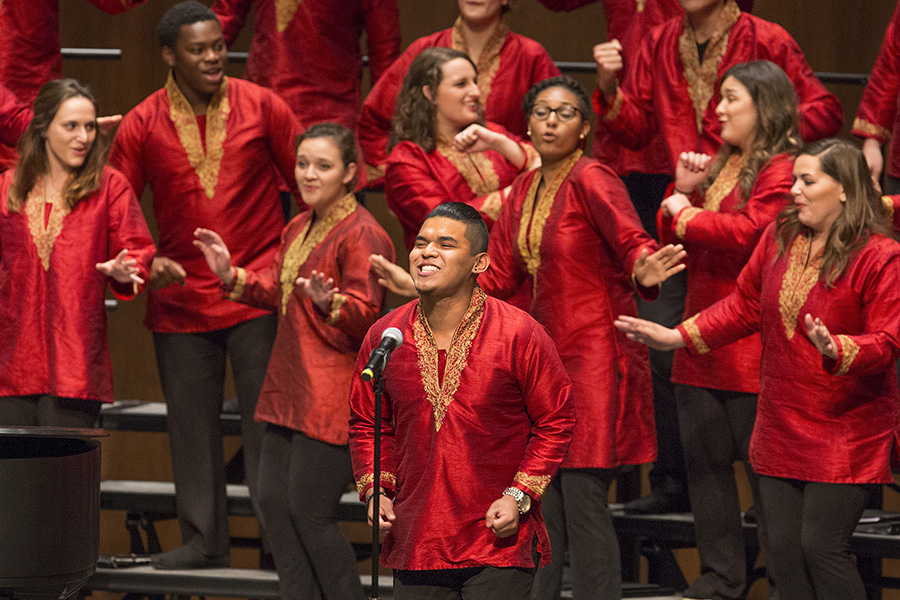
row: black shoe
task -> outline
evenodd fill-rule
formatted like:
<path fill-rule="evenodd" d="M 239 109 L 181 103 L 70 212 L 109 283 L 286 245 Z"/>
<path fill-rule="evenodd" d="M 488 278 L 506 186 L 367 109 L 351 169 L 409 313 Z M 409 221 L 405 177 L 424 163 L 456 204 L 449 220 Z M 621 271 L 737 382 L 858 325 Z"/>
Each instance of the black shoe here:
<path fill-rule="evenodd" d="M 647 495 L 629 502 L 624 505 L 623 509 L 626 513 L 649 514 L 681 513 L 690 511 L 690 505 L 687 496 L 682 494 L 660 494 L 654 491 Z"/>
<path fill-rule="evenodd" d="M 188 546 L 182 546 L 170 551 L 151 556 L 152 565 L 155 569 L 162 570 L 193 569 L 220 568 L 228 568 L 230 565 L 230 557 L 228 554 L 212 557 L 204 555 L 198 551 Z"/>

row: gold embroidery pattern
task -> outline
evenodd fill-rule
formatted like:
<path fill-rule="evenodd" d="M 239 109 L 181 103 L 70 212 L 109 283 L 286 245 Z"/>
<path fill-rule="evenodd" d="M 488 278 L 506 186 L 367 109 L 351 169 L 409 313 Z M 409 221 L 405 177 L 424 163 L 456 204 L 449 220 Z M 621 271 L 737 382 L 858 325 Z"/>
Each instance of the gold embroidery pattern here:
<path fill-rule="evenodd" d="M 891 221 L 893 221 L 895 209 L 893 200 L 890 196 L 884 195 L 886 196 L 882 196 L 882 200 L 885 204 L 888 218 Z"/>
<path fill-rule="evenodd" d="M 333 325 L 339 320 L 341 307 L 347 302 L 347 297 L 341 294 L 335 293 L 332 297 L 330 315 L 326 322 L 329 325 Z"/>
<path fill-rule="evenodd" d="M 731 27 L 735 24 L 740 15 L 740 10 L 734 0 L 728 0 L 722 15 L 722 28 L 709 39 L 702 64 L 699 58 L 695 33 L 686 16 L 685 19 L 685 29 L 679 39 L 679 51 L 684 68 L 684 76 L 688 84 L 688 89 L 695 111 L 696 125 L 699 133 L 702 129 L 703 117 L 713 96 L 718 77 L 718 69 L 727 47 Z"/>
<path fill-rule="evenodd" d="M 677 215 L 675 235 L 680 239 L 685 240 L 687 224 L 697 215 L 705 210 L 701 208 L 692 206 L 684 209 Z"/>
<path fill-rule="evenodd" d="M 604 122 L 609 122 L 615 119 L 620 113 L 624 101 L 624 97 L 620 89 L 617 86 L 616 94 L 610 109 L 603 117 Z"/>
<path fill-rule="evenodd" d="M 460 152 L 454 149 L 448 140 L 438 140 L 438 152 L 449 161 L 466 181 L 469 187 L 476 196 L 484 196 L 499 189 L 499 178 L 490 159 L 485 152 L 469 153 Z"/>
<path fill-rule="evenodd" d="M 476 65 L 478 77 L 478 86 L 481 93 L 482 107 L 486 104 L 490 94 L 493 80 L 499 68 L 501 50 L 509 32 L 508 26 L 501 20 L 486 43 Z M 451 32 L 451 47 L 470 56 L 469 48 L 462 31 L 463 24 L 461 15 L 455 22 Z"/>
<path fill-rule="evenodd" d="M 882 141 L 889 139 L 891 135 L 891 131 L 883 127 L 859 118 L 853 120 L 852 128 L 853 132 L 859 132 L 873 136 Z"/>
<path fill-rule="evenodd" d="M 365 474 L 356 481 L 357 492 L 362 495 L 367 487 L 374 482 L 374 474 L 372 473 Z M 394 487 L 396 487 L 396 478 L 394 474 L 389 472 L 382 472 L 380 475 L 380 480 L 382 483 L 386 482 L 390 484 Z"/>
<path fill-rule="evenodd" d="M 842 359 L 840 368 L 836 373 L 836 375 L 844 375 L 848 373 L 850 367 L 856 358 L 860 350 L 859 345 L 850 337 L 846 335 L 837 335 L 836 338 L 840 341 L 842 349 Z"/>
<path fill-rule="evenodd" d="M 338 201 L 323 218 L 310 228 L 313 219 L 309 220 L 300 233 L 291 243 L 284 256 L 280 276 L 280 280 L 282 291 L 282 314 L 286 314 L 288 302 L 300 269 L 306 261 L 313 250 L 331 231 L 336 226 L 355 211 L 358 205 L 354 194 L 351 192 Z"/>
<path fill-rule="evenodd" d="M 485 199 L 480 210 L 480 212 L 486 215 L 496 221 L 502 211 L 503 203 L 502 192 L 497 191 L 489 194 Z"/>
<path fill-rule="evenodd" d="M 681 324 L 688 335 L 698 354 L 702 355 L 707 353 L 711 350 L 709 348 L 702 338 L 701 333 L 695 322 L 700 314 L 698 313 L 686 320 Z"/>
<path fill-rule="evenodd" d="M 420 302 L 417 307 L 417 318 L 413 325 L 414 340 L 417 350 L 418 364 L 427 398 L 433 409 L 435 430 L 439 432 L 444 418 L 458 388 L 462 372 L 465 367 L 471 346 L 480 326 L 485 304 L 485 294 L 480 287 L 476 287 L 469 307 L 455 332 L 448 351 L 444 372 L 443 383 L 439 387 L 438 366 L 438 350 L 430 327 L 424 313 Z"/>
<path fill-rule="evenodd" d="M 550 475 L 529 475 L 520 471 L 515 474 L 513 481 L 521 484 L 535 491 L 539 496 L 543 496 L 546 489 L 552 479 Z"/>
<path fill-rule="evenodd" d="M 70 209 L 65 201 L 58 195 L 54 196 L 49 218 L 45 227 L 45 205 L 42 179 L 38 179 L 36 183 L 26 198 L 24 209 L 31 235 L 44 270 L 48 272 L 50 265 L 50 259 L 55 242 L 61 233 L 65 216 L 69 214 Z"/>
<path fill-rule="evenodd" d="M 526 155 L 526 170 L 530 170 L 540 166 L 540 156 L 539 154 L 530 143 L 520 144 Z"/>
<path fill-rule="evenodd" d="M 818 281 L 821 262 L 820 256 L 806 264 L 810 246 L 810 240 L 802 235 L 798 235 L 792 244 L 787 259 L 788 266 L 783 277 L 782 286 L 779 292 L 779 308 L 786 335 L 789 340 L 793 338 L 797 326 L 797 322 L 800 311 L 810 292 Z"/>
<path fill-rule="evenodd" d="M 569 156 L 554 174 L 538 198 L 536 196 L 542 177 L 541 173 L 536 173 L 524 199 L 517 241 L 518 247 L 528 272 L 534 277 L 541 263 L 540 250 L 544 228 L 551 212 L 557 194 L 560 187 L 582 155 L 582 150 L 577 150 Z"/>
<path fill-rule="evenodd" d="M 386 169 L 384 164 L 376 166 L 366 165 L 366 172 L 367 180 L 370 182 L 383 178 L 385 175 Z"/>
<path fill-rule="evenodd" d="M 280 33 L 284 31 L 294 16 L 298 8 L 302 2 L 302 0 L 275 0 L 277 31 Z"/>
<path fill-rule="evenodd" d="M 247 275 L 246 270 L 240 267 L 235 267 L 235 276 L 232 291 L 228 294 L 228 299 L 233 300 L 237 300 L 242 296 L 246 282 Z"/>
<path fill-rule="evenodd" d="M 705 192 L 703 208 L 710 211 L 719 212 L 722 201 L 732 192 L 737 185 L 740 173 L 743 168 L 745 161 L 742 154 L 732 154 L 727 160 L 713 182 Z"/>
<path fill-rule="evenodd" d="M 224 153 L 224 144 L 226 136 L 226 125 L 230 109 L 230 104 L 227 96 L 228 78 L 224 77 L 221 85 L 210 101 L 206 115 L 206 152 L 204 152 L 196 117 L 191 106 L 177 85 L 171 72 L 165 86 L 170 105 L 170 117 L 176 129 L 180 141 L 187 154 L 189 162 L 194 169 L 208 198 L 212 198 L 216 187 Z"/>

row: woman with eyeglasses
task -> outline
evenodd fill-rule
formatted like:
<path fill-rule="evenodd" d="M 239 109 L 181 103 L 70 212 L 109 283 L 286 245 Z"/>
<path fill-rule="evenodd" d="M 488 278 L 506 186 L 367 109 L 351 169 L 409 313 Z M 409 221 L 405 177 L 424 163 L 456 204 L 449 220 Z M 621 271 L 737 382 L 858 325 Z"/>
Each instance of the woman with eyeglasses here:
<path fill-rule="evenodd" d="M 651 463 L 657 454 L 648 351 L 616 330 L 612 323 L 618 313 L 636 315 L 635 289 L 652 299 L 659 283 L 685 267 L 678 264 L 684 254 L 680 246 L 667 246 L 661 250 L 643 228 L 621 180 L 608 167 L 582 154 L 592 115 L 589 97 L 577 82 L 566 76 L 544 80 L 531 88 L 523 100 L 532 142 L 542 161 L 539 169 L 521 175 L 512 186 L 509 198 L 489 238 L 490 269 L 478 277 L 485 292 L 505 300 L 527 283 L 532 285 L 533 298 L 529 311 L 550 333 L 573 385 L 577 419 L 572 443 L 558 475 L 543 485 L 542 513 L 551 539 L 552 555 L 550 564 L 537 572 L 532 599 L 559 599 L 563 564 L 569 551 L 574 599 L 620 600 L 621 577 L 618 543 L 607 502 L 609 487 L 621 465 Z M 408 274 L 380 257 L 369 258 L 384 284 L 397 293 L 416 294 Z"/>

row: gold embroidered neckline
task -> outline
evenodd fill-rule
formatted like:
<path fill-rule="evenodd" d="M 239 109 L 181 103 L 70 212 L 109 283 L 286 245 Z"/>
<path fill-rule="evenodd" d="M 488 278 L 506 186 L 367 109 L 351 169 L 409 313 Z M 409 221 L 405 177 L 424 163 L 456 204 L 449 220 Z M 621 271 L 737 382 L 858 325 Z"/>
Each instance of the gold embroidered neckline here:
<path fill-rule="evenodd" d="M 527 270 L 532 276 L 536 285 L 536 273 L 541 263 L 540 249 L 544 229 L 560 187 L 582 155 L 582 150 L 577 150 L 571 154 L 554 174 L 541 192 L 540 196 L 536 198 L 542 177 L 540 172 L 536 173 L 527 192 L 523 203 L 517 242 L 519 250 Z"/>
<path fill-rule="evenodd" d="M 471 346 L 479 329 L 484 310 L 485 294 L 480 287 L 476 286 L 468 309 L 457 328 L 447 353 L 442 384 L 439 384 L 438 369 L 438 351 L 432 331 L 429 325 L 420 301 L 417 306 L 416 319 L 413 324 L 414 341 L 417 349 L 418 365 L 427 399 L 432 406 L 434 419 L 435 431 L 440 431 L 443 420 L 458 388 L 462 372 L 466 365 Z"/>
<path fill-rule="evenodd" d="M 468 153 L 460 152 L 454 149 L 448 140 L 439 137 L 437 145 L 438 152 L 450 162 L 464 179 L 475 196 L 484 196 L 499 190 L 499 177 L 492 162 L 485 152 Z"/>
<path fill-rule="evenodd" d="M 642 13 L 644 10 L 647 0 L 636 0 L 637 10 L 638 13 Z"/>
<path fill-rule="evenodd" d="M 206 115 L 206 152 L 204 149 L 196 117 L 190 104 L 182 93 L 170 71 L 165 87 L 170 106 L 170 117 L 174 125 L 180 142 L 205 191 L 207 198 L 213 198 L 224 153 L 224 144 L 226 136 L 226 124 L 230 110 L 230 104 L 227 96 L 228 78 L 224 77 L 221 85 L 210 101 Z"/>
<path fill-rule="evenodd" d="M 283 32 L 294 16 L 294 15 L 302 2 L 302 0 L 275 0 L 276 21 L 277 29 L 279 33 Z"/>
<path fill-rule="evenodd" d="M 704 61 L 700 62 L 695 33 L 686 16 L 684 30 L 679 39 L 679 51 L 684 69 L 684 76 L 688 84 L 688 91 L 694 107 L 697 130 L 702 131 L 703 117 L 714 94 L 720 64 L 727 48 L 730 31 L 740 16 L 740 10 L 734 0 L 728 0 L 722 15 L 722 27 L 709 40 L 704 55 Z"/>
<path fill-rule="evenodd" d="M 39 178 L 27 197 L 25 202 L 24 211 L 32 238 L 44 270 L 48 272 L 50 265 L 50 257 L 56 240 L 61 233 L 65 216 L 69 214 L 71 210 L 68 205 L 62 199 L 60 194 L 55 194 L 47 199 L 53 199 L 49 217 L 45 226 L 45 205 L 51 202 L 45 202 L 43 180 Z"/>
<path fill-rule="evenodd" d="M 314 248 L 342 221 L 356 210 L 358 206 L 355 195 L 351 192 L 346 195 L 335 204 L 324 217 L 319 220 L 311 228 L 312 220 L 312 214 L 300 233 L 291 243 L 284 255 L 280 275 L 280 281 L 282 292 L 281 304 L 282 308 L 282 314 L 286 314 L 288 303 L 301 267 L 306 262 Z"/>
<path fill-rule="evenodd" d="M 497 26 L 485 45 L 477 63 L 478 86 L 481 93 L 482 105 L 486 104 L 491 92 L 492 82 L 499 68 L 501 50 L 509 33 L 509 29 L 501 19 Z M 468 44 L 463 33 L 463 23 L 461 15 L 455 22 L 451 31 L 451 47 L 469 55 Z"/>
<path fill-rule="evenodd" d="M 745 161 L 742 154 L 736 152 L 731 154 L 716 177 L 716 178 L 705 192 L 704 197 L 703 209 L 715 212 L 719 211 L 722 202 L 733 190 L 738 184 L 740 172 L 743 168 Z"/>
<path fill-rule="evenodd" d="M 779 292 L 779 309 L 787 338 L 792 339 L 796 330 L 800 312 L 807 299 L 808 295 L 815 286 L 819 279 L 822 260 L 821 252 L 814 258 L 809 257 L 811 243 L 808 237 L 804 235 L 797 235 L 792 244 L 787 256 L 787 268 L 783 276 L 781 288 Z"/>

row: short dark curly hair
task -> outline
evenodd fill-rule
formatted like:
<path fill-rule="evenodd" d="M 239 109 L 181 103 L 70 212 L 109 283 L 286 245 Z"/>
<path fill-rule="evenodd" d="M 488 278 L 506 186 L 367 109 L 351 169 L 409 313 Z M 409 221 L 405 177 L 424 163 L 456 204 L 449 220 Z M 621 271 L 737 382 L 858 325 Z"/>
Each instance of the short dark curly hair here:
<path fill-rule="evenodd" d="M 530 116 L 533 109 L 537 96 L 542 92 L 548 89 L 558 87 L 566 90 L 572 93 L 576 98 L 578 102 L 578 108 L 582 115 L 582 119 L 589 122 L 593 120 L 594 113 L 589 96 L 580 83 L 571 77 L 566 75 L 554 77 L 545 79 L 533 85 L 526 93 L 523 100 L 523 110 L 526 118 Z"/>
<path fill-rule="evenodd" d="M 158 40 L 161 47 L 175 48 L 182 26 L 189 25 L 200 22 L 213 21 L 220 24 L 216 14 L 208 7 L 195 0 L 189 0 L 174 5 L 164 14 L 159 23 L 157 29 Z"/>

